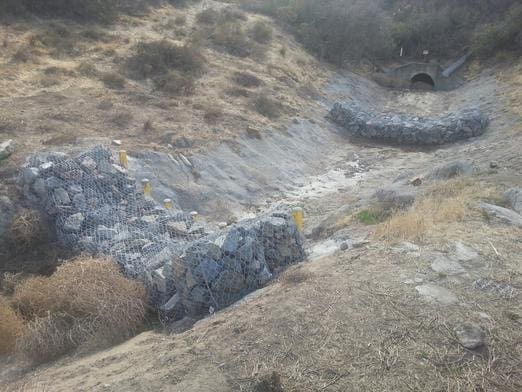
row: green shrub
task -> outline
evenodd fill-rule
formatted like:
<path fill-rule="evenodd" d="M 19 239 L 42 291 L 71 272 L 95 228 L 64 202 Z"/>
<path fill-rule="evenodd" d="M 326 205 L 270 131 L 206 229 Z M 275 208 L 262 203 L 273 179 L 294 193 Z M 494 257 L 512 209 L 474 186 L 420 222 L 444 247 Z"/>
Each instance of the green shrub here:
<path fill-rule="evenodd" d="M 362 210 L 364 211 L 360 211 L 357 215 L 357 219 L 362 223 L 363 223 L 367 225 L 372 225 L 376 224 L 380 222 L 380 218 L 376 212 L 369 210 Z"/>

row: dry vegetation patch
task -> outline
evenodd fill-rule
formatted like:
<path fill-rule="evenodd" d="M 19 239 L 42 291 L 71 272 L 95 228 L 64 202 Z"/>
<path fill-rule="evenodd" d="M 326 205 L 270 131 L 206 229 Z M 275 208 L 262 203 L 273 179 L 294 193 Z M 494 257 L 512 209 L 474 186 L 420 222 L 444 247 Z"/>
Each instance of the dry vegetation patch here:
<path fill-rule="evenodd" d="M 496 188 L 479 183 L 477 179 L 472 177 L 465 177 L 438 183 L 427 188 L 423 195 L 410 210 L 396 213 L 387 220 L 376 226 L 375 237 L 381 239 L 393 241 L 422 239 L 431 230 L 445 230 L 449 224 L 463 220 L 468 214 L 475 213 L 473 206 L 473 201 L 486 198 L 498 198 Z"/>
<path fill-rule="evenodd" d="M 21 335 L 23 330 L 23 321 L 10 306 L 6 298 L 0 295 L 0 355 L 12 353 L 15 347 L 16 341 Z"/>
<path fill-rule="evenodd" d="M 110 260 L 81 257 L 63 264 L 51 277 L 35 277 L 27 279 L 16 287 L 12 299 L 12 306 L 27 320 L 26 330 L 17 342 L 17 351 L 21 357 L 34 363 L 45 362 L 80 347 L 87 349 L 103 347 L 122 341 L 134 335 L 142 327 L 146 311 L 146 292 L 143 284 L 124 278 L 117 265 Z"/>

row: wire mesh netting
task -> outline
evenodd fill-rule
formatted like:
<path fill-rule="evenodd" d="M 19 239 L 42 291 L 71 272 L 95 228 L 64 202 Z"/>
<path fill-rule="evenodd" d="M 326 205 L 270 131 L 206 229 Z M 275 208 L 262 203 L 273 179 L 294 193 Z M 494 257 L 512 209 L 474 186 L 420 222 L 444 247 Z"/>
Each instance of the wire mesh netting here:
<path fill-rule="evenodd" d="M 109 256 L 119 263 L 126 276 L 142 280 L 148 287 L 153 306 L 162 311 L 166 318 L 179 318 L 187 314 L 196 315 L 223 308 L 266 283 L 277 270 L 289 264 L 301 261 L 305 257 L 301 236 L 288 210 L 272 212 L 251 220 L 243 221 L 229 228 L 221 229 L 205 224 L 193 214 L 166 208 L 144 194 L 142 187 L 116 160 L 109 148 L 98 146 L 72 157 L 62 153 L 41 153 L 31 156 L 22 172 L 21 179 L 25 195 L 47 216 L 61 245 L 74 251 Z"/>

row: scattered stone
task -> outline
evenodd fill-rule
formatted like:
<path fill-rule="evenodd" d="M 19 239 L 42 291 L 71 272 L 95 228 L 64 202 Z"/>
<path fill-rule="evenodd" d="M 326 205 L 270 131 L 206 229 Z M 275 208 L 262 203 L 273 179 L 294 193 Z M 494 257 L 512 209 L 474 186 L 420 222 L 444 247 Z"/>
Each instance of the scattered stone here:
<path fill-rule="evenodd" d="M 425 284 L 414 287 L 419 294 L 426 298 L 429 302 L 442 304 L 443 305 L 451 305 L 457 303 L 458 299 L 452 292 L 447 289 L 443 287 L 431 284 Z"/>
<path fill-rule="evenodd" d="M 330 117 L 333 121 L 342 126 L 352 134 L 356 136 L 393 142 L 401 144 L 438 145 L 462 140 L 481 135 L 485 132 L 490 122 L 488 117 L 476 108 L 467 109 L 460 112 L 436 118 L 409 116 L 401 114 L 378 113 L 363 109 L 353 102 L 336 103 L 330 112 Z"/>
<path fill-rule="evenodd" d="M 470 175 L 478 171 L 477 167 L 471 163 L 463 161 L 456 161 L 450 163 L 439 166 L 434 169 L 428 174 L 427 178 L 431 180 L 446 180 L 460 176 Z"/>
<path fill-rule="evenodd" d="M 499 166 L 497 162 L 491 161 L 493 162 L 490 162 L 489 166 L 491 169 L 495 169 L 499 168 Z"/>
<path fill-rule="evenodd" d="M 509 284 L 499 283 L 489 279 L 481 278 L 472 283 L 475 288 L 482 291 L 489 292 L 503 298 L 512 298 L 515 294 L 515 288 Z"/>
<path fill-rule="evenodd" d="M 410 242 L 402 242 L 394 247 L 393 246 L 393 251 L 397 253 L 407 253 L 405 254 L 411 253 L 416 255 L 420 255 L 420 247 Z"/>
<path fill-rule="evenodd" d="M 349 247 L 347 243 L 346 242 L 342 242 L 340 245 L 340 250 L 343 251 L 349 250 L 348 249 Z"/>
<path fill-rule="evenodd" d="M 6 159 L 10 156 L 11 156 L 14 151 L 14 143 L 12 139 L 7 140 L 7 141 L 0 143 L 0 161 Z"/>
<path fill-rule="evenodd" d="M 53 194 L 55 202 L 59 205 L 69 205 L 71 202 L 70 198 L 66 190 L 62 188 L 59 188 L 55 189 Z"/>
<path fill-rule="evenodd" d="M 120 146 L 122 145 L 122 141 L 120 140 L 115 139 L 113 140 L 112 141 L 113 145 Z"/>
<path fill-rule="evenodd" d="M 411 185 L 416 187 L 422 185 L 422 179 L 419 177 L 418 177 L 414 179 L 410 182 Z"/>
<path fill-rule="evenodd" d="M 393 208 L 398 208 L 402 209 L 411 206 L 415 201 L 416 194 L 410 190 L 400 186 L 394 185 L 377 190 L 374 195 L 378 201 L 387 205 Z"/>
<path fill-rule="evenodd" d="M 486 335 L 482 328 L 475 324 L 462 324 L 464 325 L 457 326 L 454 331 L 459 342 L 462 346 L 470 350 L 474 350 L 485 345 Z"/>
<path fill-rule="evenodd" d="M 438 253 L 435 253 L 431 255 L 432 259 L 431 266 L 432 270 L 440 274 L 444 274 L 450 276 L 465 274 L 466 270 L 462 267 L 460 263 L 450 260 L 442 254 Z"/>
<path fill-rule="evenodd" d="M 517 212 L 517 213 L 522 214 L 522 188 L 513 188 L 508 190 L 505 194 L 505 198 L 510 208 Z"/>
<path fill-rule="evenodd" d="M 489 219 L 496 220 L 502 223 L 520 228 L 522 228 L 522 215 L 521 215 L 514 211 L 506 208 L 486 203 L 480 203 L 480 206 Z"/>
<path fill-rule="evenodd" d="M 461 241 L 455 243 L 455 250 L 454 257 L 459 261 L 468 262 L 476 260 L 479 258 L 479 254 L 473 249 L 463 244 Z"/>
<path fill-rule="evenodd" d="M 67 232 L 79 232 L 81 229 L 82 223 L 83 223 L 85 219 L 82 213 L 77 213 L 67 218 L 63 224 L 63 229 Z"/>

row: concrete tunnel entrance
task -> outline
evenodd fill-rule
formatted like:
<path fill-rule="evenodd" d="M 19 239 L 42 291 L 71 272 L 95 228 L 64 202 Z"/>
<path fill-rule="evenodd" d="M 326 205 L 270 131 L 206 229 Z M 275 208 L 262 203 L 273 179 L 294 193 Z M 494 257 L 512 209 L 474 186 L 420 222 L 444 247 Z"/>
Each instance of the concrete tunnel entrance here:
<path fill-rule="evenodd" d="M 419 89 L 429 90 L 433 90 L 435 87 L 435 83 L 432 77 L 429 75 L 425 73 L 421 73 L 414 75 L 411 79 L 412 88 Z"/>

